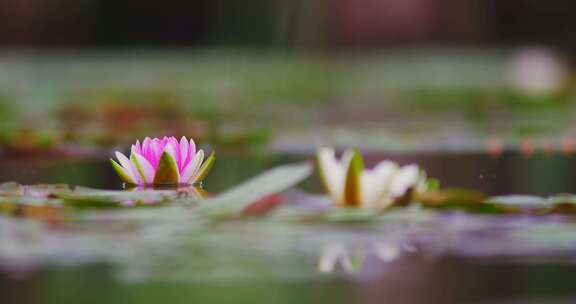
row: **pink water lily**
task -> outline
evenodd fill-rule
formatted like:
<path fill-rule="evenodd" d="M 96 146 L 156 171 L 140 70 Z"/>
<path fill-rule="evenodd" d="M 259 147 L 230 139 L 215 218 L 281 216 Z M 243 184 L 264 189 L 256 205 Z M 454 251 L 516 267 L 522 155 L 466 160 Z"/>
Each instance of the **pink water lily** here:
<path fill-rule="evenodd" d="M 139 140 L 131 147 L 130 159 L 120 152 L 115 152 L 118 162 L 112 159 L 111 160 L 112 165 L 123 181 L 128 184 L 139 185 L 165 185 L 188 184 L 198 184 L 205 178 L 214 163 L 215 157 L 213 152 L 205 161 L 205 155 L 202 149 L 197 150 L 193 140 L 182 137 L 179 142 L 175 137 L 152 138 L 146 137 L 141 144 Z"/>

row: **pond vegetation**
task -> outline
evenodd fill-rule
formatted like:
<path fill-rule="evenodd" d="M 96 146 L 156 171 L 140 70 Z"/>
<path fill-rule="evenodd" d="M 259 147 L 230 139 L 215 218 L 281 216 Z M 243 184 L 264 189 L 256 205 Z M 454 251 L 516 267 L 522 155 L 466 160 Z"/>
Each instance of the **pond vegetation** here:
<path fill-rule="evenodd" d="M 575 201 L 574 144 L 568 123 L 572 118 L 572 102 L 569 93 L 532 96 L 510 88 L 494 88 L 486 78 L 481 87 L 445 88 L 434 84 L 412 88 L 401 82 L 396 89 L 379 89 L 376 69 L 350 58 L 336 63 L 294 58 L 287 60 L 264 58 L 247 60 L 251 73 L 243 65 L 222 77 L 218 60 L 204 60 L 201 67 L 187 77 L 201 83 L 191 87 L 166 84 L 164 88 L 117 90 L 107 81 L 105 93 L 93 94 L 89 89 L 72 86 L 57 95 L 82 102 L 60 102 L 41 114 L 22 113 L 10 98 L 1 104 L 4 115 L 0 130 L 0 282 L 23 288 L 35 288 L 49 303 L 61 300 L 57 286 L 69 285 L 86 292 L 76 280 L 110 289 L 144 302 L 157 302 L 160 286 L 177 290 L 176 303 L 196 299 L 207 302 L 229 299 L 219 286 L 231 284 L 239 288 L 240 300 L 275 299 L 274 293 L 294 295 L 305 302 L 333 296 L 333 302 L 351 302 L 360 290 L 384 289 L 393 294 L 395 283 L 441 300 L 436 293 L 446 283 L 461 291 L 463 300 L 499 297 L 496 286 L 480 285 L 492 280 L 502 285 L 510 267 L 537 274 L 529 277 L 540 289 L 529 290 L 537 295 L 563 296 L 572 290 L 567 284 L 547 285 L 547 271 L 573 272 Z M 93 295 L 100 302 L 119 302 L 123 297 Z M 285 77 L 284 88 L 273 87 L 277 78 Z M 258 291 L 237 284 L 258 282 Z M 393 67 L 392 62 L 374 60 L 372 64 Z M 479 285 L 487 289 L 481 293 L 468 293 Z M 219 90 L 212 90 L 208 83 L 220 83 Z M 352 102 L 338 101 L 352 95 Z M 384 279 L 388 284 L 370 285 Z M 186 135 L 181 139 L 164 136 Z"/>

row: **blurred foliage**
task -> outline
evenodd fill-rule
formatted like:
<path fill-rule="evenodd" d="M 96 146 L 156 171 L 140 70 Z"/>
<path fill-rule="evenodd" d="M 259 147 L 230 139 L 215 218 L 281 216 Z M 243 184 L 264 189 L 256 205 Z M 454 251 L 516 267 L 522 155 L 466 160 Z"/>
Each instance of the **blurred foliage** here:
<path fill-rule="evenodd" d="M 276 53 L 253 49 L 214 49 L 201 51 L 128 52 L 124 57 L 106 53 L 92 54 L 41 56 L 32 64 L 27 56 L 0 57 L 0 63 L 6 61 L 11 63 L 5 73 L 34 70 L 35 74 L 23 72 L 20 83 L 8 78 L 0 80 L 0 132 L 2 152 L 17 155 L 21 146 L 35 147 L 41 151 L 52 150 L 62 154 L 69 146 L 107 148 L 126 145 L 143 136 L 186 135 L 221 149 L 259 149 L 289 138 L 289 143 L 312 146 L 331 144 L 362 147 L 372 145 L 382 148 L 412 150 L 420 147 L 452 138 L 449 133 L 454 131 L 467 140 L 480 142 L 480 147 L 488 137 L 503 137 L 506 144 L 528 137 L 555 137 L 570 134 L 576 109 L 572 82 L 559 90 L 542 94 L 532 94 L 513 87 L 505 79 L 508 57 L 501 52 L 427 51 L 407 50 L 368 54 Z M 367 134 L 365 139 L 356 134 Z"/>

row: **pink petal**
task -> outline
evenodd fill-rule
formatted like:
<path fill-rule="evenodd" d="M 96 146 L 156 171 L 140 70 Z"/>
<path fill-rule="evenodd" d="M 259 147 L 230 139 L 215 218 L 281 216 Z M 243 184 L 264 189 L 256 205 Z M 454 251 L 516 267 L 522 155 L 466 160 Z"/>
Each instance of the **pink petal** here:
<path fill-rule="evenodd" d="M 182 170 L 184 166 L 185 166 L 188 159 L 189 159 L 188 154 L 189 145 L 187 139 L 184 137 L 182 137 L 180 141 L 179 146 L 180 150 L 179 157 L 180 162 L 178 163 L 180 171 L 181 170 Z"/>
<path fill-rule="evenodd" d="M 142 145 L 142 153 L 138 153 L 141 155 L 145 158 L 149 160 L 151 160 L 153 159 L 152 154 L 152 140 L 148 137 L 146 137 L 143 142 Z"/>
<path fill-rule="evenodd" d="M 175 160 L 177 160 L 176 154 L 176 150 L 175 146 L 171 143 L 169 143 L 165 146 L 164 151 L 166 152 Z"/>
<path fill-rule="evenodd" d="M 131 147 L 131 153 L 141 153 L 141 146 L 139 140 L 137 140 L 137 142 L 133 145 Z"/>
<path fill-rule="evenodd" d="M 149 149 L 150 147 L 151 141 L 152 141 L 150 137 L 146 137 L 143 141 L 142 146 L 144 149 Z"/>
<path fill-rule="evenodd" d="M 152 141 L 151 146 L 151 150 L 152 150 L 151 154 L 152 158 L 148 159 L 155 169 L 157 167 L 159 159 L 163 150 L 161 146 L 161 141 L 156 138 L 155 137 Z"/>
<path fill-rule="evenodd" d="M 174 152 L 173 157 L 179 170 L 181 161 L 179 144 L 178 140 L 175 137 L 171 136 L 168 141 L 167 145 L 171 145 L 174 149 Z"/>

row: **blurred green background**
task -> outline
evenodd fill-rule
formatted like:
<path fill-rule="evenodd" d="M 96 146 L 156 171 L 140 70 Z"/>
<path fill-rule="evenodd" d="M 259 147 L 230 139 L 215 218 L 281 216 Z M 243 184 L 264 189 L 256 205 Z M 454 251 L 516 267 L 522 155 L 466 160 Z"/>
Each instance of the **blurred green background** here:
<path fill-rule="evenodd" d="M 2 0 L 0 4 L 0 140 L 3 155 L 19 155 L 50 150 L 60 154 L 80 154 L 124 144 L 144 135 L 186 134 L 221 147 L 311 151 L 318 145 L 354 146 L 399 151 L 443 150 L 485 150 L 489 147 L 516 149 L 528 138 L 535 150 L 572 150 L 574 99 L 573 57 L 574 5 L 569 1 L 544 2 L 525 0 L 502 1 L 490 0 L 418 0 L 398 1 L 356 0 L 192 1 L 157 4 L 129 0 L 29 1 Z"/>
<path fill-rule="evenodd" d="M 125 150 L 137 137 L 170 135 L 194 137 L 203 147 L 218 151 L 218 162 L 206 183 L 207 190 L 218 193 L 278 164 L 308 159 L 318 146 L 331 145 L 339 149 L 353 147 L 364 150 L 368 166 L 385 157 L 404 163 L 417 163 L 445 186 L 470 187 L 491 194 L 528 193 L 542 195 L 576 191 L 574 171 L 576 140 L 576 85 L 574 66 L 576 55 L 576 1 L 496 0 L 203 0 L 151 2 L 132 0 L 0 0 L 0 182 L 12 180 L 23 183 L 65 183 L 102 188 L 117 188 L 121 186 L 106 160 L 116 150 Z M 227 246 L 226 232 L 219 246 L 193 246 L 198 235 L 180 235 L 188 246 L 159 268 L 163 274 L 191 276 L 194 282 L 167 279 L 149 282 L 125 282 L 108 264 L 78 267 L 41 267 L 23 262 L 0 268 L 0 302 L 42 303 L 47 302 L 135 302 L 184 301 L 255 303 L 380 302 L 384 301 L 456 303 L 466 300 L 538 297 L 558 298 L 573 294 L 573 269 L 564 264 L 479 263 L 449 259 L 429 263 L 426 257 L 410 257 L 395 264 L 379 265 L 384 275 L 373 281 L 360 277 L 321 276 L 315 269 L 320 245 L 303 253 L 270 241 L 269 229 L 251 231 L 261 247 Z M 13 221 L 24 228 L 13 233 L 0 224 L 0 246 L 9 245 L 6 235 L 39 240 L 48 229 L 26 230 L 35 226 L 23 221 Z M 227 266 L 235 265 L 253 277 L 246 281 L 203 281 L 203 274 L 194 272 L 200 264 L 208 275 L 229 274 Z M 252 279 L 261 274 L 296 274 L 295 278 Z M 302 186 L 311 193 L 321 191 L 314 179 Z M 52 224 L 56 236 L 70 231 Z M 230 250 L 230 258 L 212 255 Z M 271 250 L 253 257 L 262 248 Z"/>

